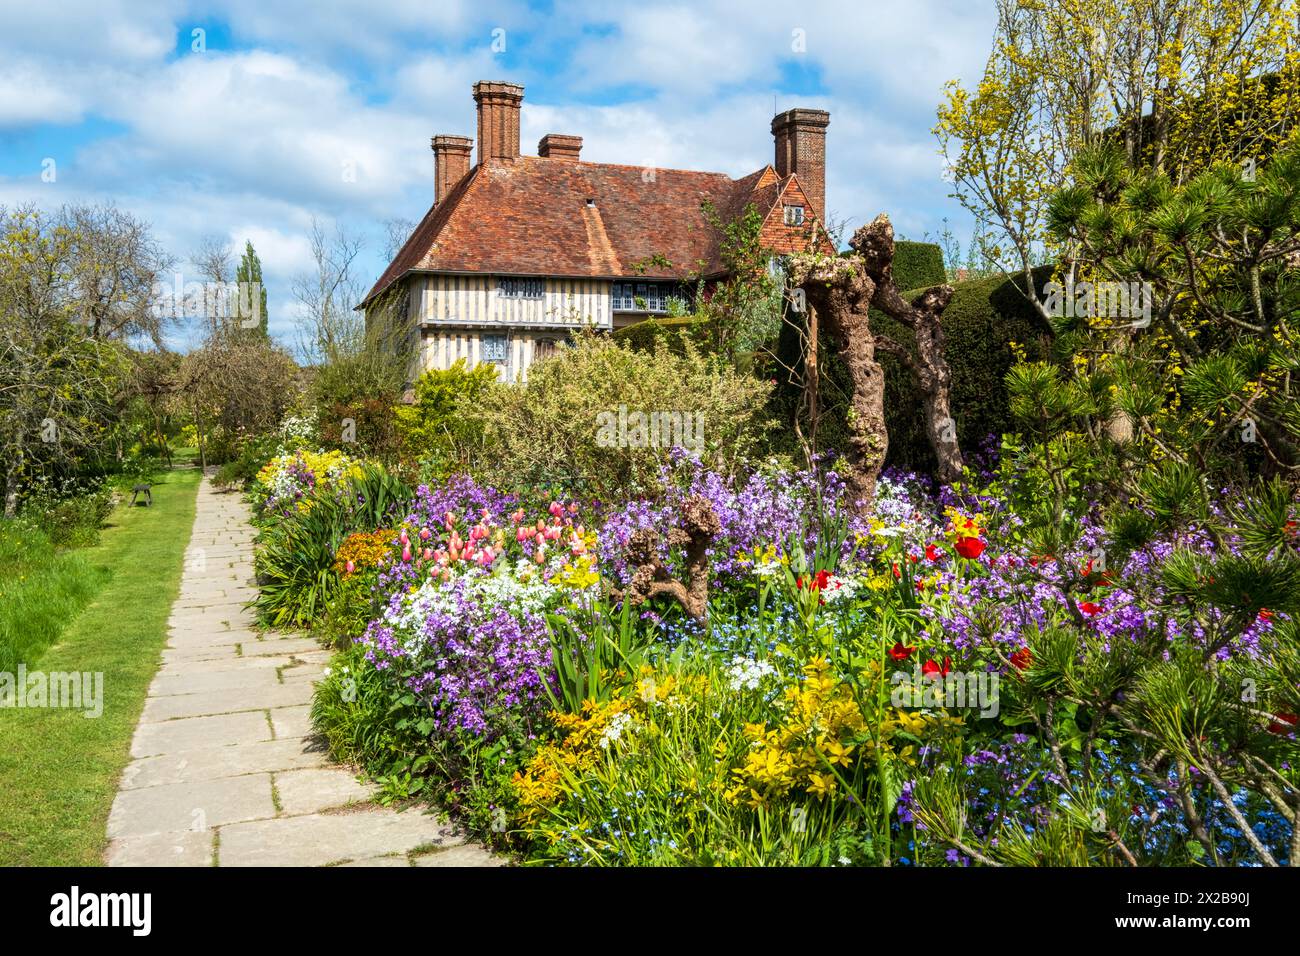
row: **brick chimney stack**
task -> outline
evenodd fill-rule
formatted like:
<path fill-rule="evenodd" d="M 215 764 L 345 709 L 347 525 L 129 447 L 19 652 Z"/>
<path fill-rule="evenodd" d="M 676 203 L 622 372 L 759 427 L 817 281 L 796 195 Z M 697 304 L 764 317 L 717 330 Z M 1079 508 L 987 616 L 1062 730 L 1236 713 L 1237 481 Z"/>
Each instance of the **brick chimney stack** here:
<path fill-rule="evenodd" d="M 506 82 L 481 81 L 474 84 L 473 95 L 477 105 L 478 121 L 478 147 L 480 164 L 512 162 L 520 157 L 520 113 L 524 90 L 523 86 Z"/>
<path fill-rule="evenodd" d="M 821 221 L 825 223 L 825 148 L 826 130 L 830 120 L 829 113 L 821 110 L 797 108 L 777 114 L 772 121 L 771 129 L 775 139 L 775 168 L 779 176 L 796 175 L 814 207 L 814 212 Z"/>
<path fill-rule="evenodd" d="M 582 137 L 578 136 L 551 133 L 543 137 L 538 146 L 538 153 L 539 157 L 557 159 L 572 162 L 578 162 L 582 143 Z"/>
<path fill-rule="evenodd" d="M 435 180 L 435 204 L 442 201 L 447 194 L 469 171 L 473 140 L 468 137 L 452 135 L 439 135 L 432 138 L 431 146 L 434 154 Z"/>

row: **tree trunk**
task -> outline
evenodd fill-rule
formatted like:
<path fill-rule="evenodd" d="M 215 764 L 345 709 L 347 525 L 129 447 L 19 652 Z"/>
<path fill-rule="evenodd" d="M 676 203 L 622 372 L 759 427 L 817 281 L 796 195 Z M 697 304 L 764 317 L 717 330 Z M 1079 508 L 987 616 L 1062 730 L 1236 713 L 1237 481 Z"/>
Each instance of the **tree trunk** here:
<path fill-rule="evenodd" d="M 817 436 L 820 413 L 818 352 L 819 344 L 818 316 L 815 308 L 810 305 L 806 308 L 808 312 L 808 327 L 807 350 L 805 361 L 805 389 L 807 398 L 809 425 L 809 443 L 814 453 L 818 450 Z"/>
<path fill-rule="evenodd" d="M 912 330 L 915 336 L 917 357 L 914 361 L 907 346 L 882 336 L 877 343 L 900 358 L 913 374 L 919 388 L 926 432 L 938 464 L 937 476 L 941 482 L 951 484 L 961 478 L 964 464 L 951 407 L 951 373 L 944 354 L 944 335 L 941 318 L 953 295 L 953 287 L 945 284 L 928 289 L 909 303 L 897 289 L 892 276 L 892 262 L 895 248 L 892 225 L 883 214 L 856 232 L 850 244 L 859 254 L 874 287 L 871 305 Z"/>
<path fill-rule="evenodd" d="M 876 360 L 874 338 L 870 331 L 867 314 L 863 312 L 837 316 L 832 312 L 828 314 L 828 331 L 835 339 L 848 370 L 852 388 L 849 422 L 850 469 L 844 478 L 858 513 L 868 513 L 873 509 L 876 484 L 888 450 L 888 437 L 884 414 L 885 379 L 883 369 Z"/>
<path fill-rule="evenodd" d="M 201 413 L 196 403 L 195 410 L 196 436 L 197 438 L 201 469 L 205 473 L 207 468 L 205 452 L 205 444 L 202 419 Z"/>
<path fill-rule="evenodd" d="M 17 514 L 20 472 L 22 467 L 23 453 L 21 445 L 16 451 L 6 470 L 5 480 L 4 517 L 8 519 L 16 518 Z"/>
<path fill-rule="evenodd" d="M 961 479 L 964 465 L 951 406 L 951 373 L 943 353 L 944 336 L 939 312 L 919 309 L 915 328 L 920 370 L 918 380 L 922 394 L 922 405 L 927 435 L 937 460 L 937 476 L 941 483 L 952 484 Z"/>

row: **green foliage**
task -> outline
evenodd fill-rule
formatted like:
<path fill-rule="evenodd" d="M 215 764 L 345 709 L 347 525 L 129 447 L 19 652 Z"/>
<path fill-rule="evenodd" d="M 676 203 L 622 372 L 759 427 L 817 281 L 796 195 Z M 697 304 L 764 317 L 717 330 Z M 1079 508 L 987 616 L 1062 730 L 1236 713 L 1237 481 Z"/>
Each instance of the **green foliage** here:
<path fill-rule="evenodd" d="M 39 479 L 33 483 L 24 499 L 21 512 L 23 518 L 41 530 L 54 547 L 87 547 L 98 543 L 101 527 L 114 508 L 113 488 L 99 480 L 71 481 L 56 490 L 52 482 Z"/>
<path fill-rule="evenodd" d="M 346 536 L 355 531 L 372 531 L 390 521 L 394 510 L 412 497 L 411 489 L 381 465 L 367 465 L 359 476 L 350 479 L 338 493 L 313 495 L 309 509 L 274 520 L 259 534 L 256 566 L 260 590 L 254 605 L 263 621 L 272 626 L 309 626 L 322 618 L 341 584 L 333 568 L 335 555 Z"/>
<path fill-rule="evenodd" d="M 711 342 L 715 341 L 716 333 L 709 326 L 709 320 L 698 315 L 686 315 L 677 317 L 652 317 L 617 330 L 613 334 L 614 340 L 639 351 L 653 352 L 660 341 L 664 342 L 670 350 L 679 355 L 684 354 L 685 347 L 683 343 L 688 340 L 702 350 L 707 350 Z"/>
<path fill-rule="evenodd" d="M 317 685 L 311 709 L 312 725 L 326 740 L 331 756 L 338 760 L 363 766 L 372 777 L 385 782 L 388 797 L 406 798 L 422 790 L 423 780 L 411 770 L 422 755 L 429 731 L 421 729 L 419 722 L 423 718 L 413 696 L 404 689 L 396 690 L 384 680 L 381 673 L 367 665 L 361 647 L 352 646 L 346 648 L 331 661 L 331 673 Z"/>
<path fill-rule="evenodd" d="M 241 293 L 240 299 L 241 305 L 250 300 L 253 293 L 259 297 L 253 308 L 257 308 L 255 334 L 265 340 L 269 340 L 269 319 L 267 293 L 263 281 L 261 261 L 249 239 L 236 270 L 235 281 L 243 287 L 250 287 L 255 291 L 246 296 Z M 242 320 L 247 321 L 255 316 L 243 316 Z"/>
<path fill-rule="evenodd" d="M 276 434 L 258 434 L 247 438 L 237 444 L 227 452 L 230 457 L 217 471 L 212 480 L 214 485 L 221 488 L 234 487 L 245 489 L 253 482 L 262 466 L 277 453 L 281 438 Z"/>
<path fill-rule="evenodd" d="M 683 355 L 675 354 L 661 342 L 652 353 L 639 352 L 592 333 L 582 333 L 550 359 L 534 365 L 525 384 L 496 386 L 481 409 L 486 427 L 485 466 L 494 485 L 505 488 L 536 487 L 565 482 L 573 491 L 603 497 L 657 487 L 660 465 L 669 459 L 673 444 L 681 444 L 723 473 L 731 473 L 757 451 L 767 425 L 761 410 L 769 387 L 737 372 L 686 343 Z M 632 415 L 668 414 L 652 435 L 648 426 L 638 434 Z M 623 415 L 633 422 L 624 437 L 620 422 Z"/>
<path fill-rule="evenodd" d="M 898 240 L 895 244 L 892 272 L 896 286 L 900 289 L 922 290 L 947 281 L 942 249 L 935 243 Z"/>
<path fill-rule="evenodd" d="M 1024 278 L 995 277 L 955 283 L 954 297 L 941 318 L 945 336 L 944 354 L 952 375 L 951 399 L 959 443 L 967 451 L 979 448 L 987 438 L 1013 430 L 1015 423 L 1004 378 L 1018 359 L 1044 359 L 1049 353 L 1051 332 L 1021 290 L 1025 288 Z M 894 357 L 878 352 L 886 383 L 885 411 L 889 442 L 888 463 L 926 471 L 934 468 L 934 457 L 925 429 L 919 395 L 911 373 Z M 820 449 L 842 449 L 847 442 L 847 413 L 851 388 L 846 369 L 828 340 L 823 336 L 820 361 L 822 415 L 817 433 Z M 897 242 L 895 278 L 909 300 L 945 280 L 939 248 L 931 244 Z M 913 340 L 910 330 L 874 310 L 871 316 L 872 328 L 911 347 Z M 799 334 L 792 326 L 782 335 L 781 362 L 789 364 L 798 357 Z M 799 391 L 788 384 L 779 391 L 779 407 L 789 410 L 781 417 L 792 415 Z M 1034 277 L 1040 289 L 1050 276 L 1050 268 L 1039 268 Z"/>
<path fill-rule="evenodd" d="M 608 601 L 599 600 L 576 614 L 548 614 L 546 618 L 558 693 L 542 683 L 556 709 L 569 713 L 579 713 L 585 700 L 607 702 L 613 689 L 621 684 L 628 674 L 636 674 L 644 661 L 651 637 L 639 625 L 639 613 L 630 602 L 622 602 L 616 610 Z"/>
<path fill-rule="evenodd" d="M 88 602 L 104 583 L 104 571 L 89 560 L 84 553 L 60 551 L 41 529 L 23 520 L 0 520 L 0 565 L 5 571 L 0 577 L 0 672 L 15 673 L 19 662 L 32 666 L 44 650 L 56 640 L 72 616 Z"/>
<path fill-rule="evenodd" d="M 729 277 L 715 284 L 707 298 L 703 294 L 703 281 L 696 297 L 697 314 L 706 321 L 702 331 L 712 336 L 712 348 L 734 365 L 740 355 L 753 353 L 778 337 L 783 307 L 781 287 L 768 268 L 772 253 L 762 245 L 763 216 L 751 202 L 737 218 L 724 222 L 712 206 L 706 202 L 705 213 L 711 224 L 719 233 L 719 256 L 721 268 Z"/>
<path fill-rule="evenodd" d="M 321 641 L 337 649 L 347 648 L 364 633 L 367 625 L 375 616 L 377 610 L 370 590 L 374 583 L 372 575 L 353 574 L 344 577 L 326 599 L 321 622 Z"/>
<path fill-rule="evenodd" d="M 1237 165 L 1215 164 L 1181 185 L 1148 170 L 1130 168 L 1114 144 L 1103 144 L 1081 152 L 1074 181 L 1054 195 L 1048 207 L 1050 226 L 1059 241 L 1079 243 L 1078 282 L 1140 284 L 1144 290 L 1141 318 L 1098 307 L 1058 319 L 1058 347 L 1077 382 L 1096 393 L 1112 392 L 1119 417 L 1103 406 L 1081 421 L 1081 427 L 1095 435 L 1094 453 L 1118 472 L 1113 481 L 1132 483 L 1132 473 L 1169 457 L 1220 482 L 1243 482 L 1262 471 L 1293 468 L 1300 458 L 1300 409 L 1288 381 L 1300 358 L 1293 328 L 1300 304 L 1300 143 L 1281 150 L 1250 175 Z"/>
<path fill-rule="evenodd" d="M 485 362 L 468 370 L 465 359 L 459 359 L 447 370 L 432 369 L 424 372 L 415 384 L 413 404 L 399 406 L 395 412 L 395 425 L 404 460 L 421 462 L 428 478 L 439 482 L 452 474 L 467 471 L 473 454 L 481 446 L 483 438 L 482 410 L 485 397 L 497 381 L 497 366 Z"/>

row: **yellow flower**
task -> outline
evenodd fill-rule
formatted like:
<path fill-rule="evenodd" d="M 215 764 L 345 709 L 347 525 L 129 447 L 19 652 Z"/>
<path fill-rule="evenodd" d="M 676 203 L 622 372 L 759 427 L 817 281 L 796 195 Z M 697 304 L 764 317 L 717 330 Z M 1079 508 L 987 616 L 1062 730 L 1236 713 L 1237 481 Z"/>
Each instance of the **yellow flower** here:
<path fill-rule="evenodd" d="M 827 740 L 823 747 L 823 754 L 828 761 L 833 764 L 837 763 L 846 768 L 850 765 L 849 755 L 855 747 L 851 745 L 845 746 L 836 740 Z"/>
<path fill-rule="evenodd" d="M 807 791 L 811 795 L 816 797 L 820 800 L 836 792 L 837 782 L 831 773 L 810 773 Z"/>

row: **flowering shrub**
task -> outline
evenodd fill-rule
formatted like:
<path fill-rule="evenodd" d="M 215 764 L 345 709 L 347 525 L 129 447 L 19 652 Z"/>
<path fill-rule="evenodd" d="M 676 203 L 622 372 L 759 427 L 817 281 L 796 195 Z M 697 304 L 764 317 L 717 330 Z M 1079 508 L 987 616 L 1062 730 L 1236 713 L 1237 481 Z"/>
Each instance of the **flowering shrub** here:
<path fill-rule="evenodd" d="M 285 515 L 293 511 L 304 512 L 310 510 L 314 495 L 337 490 L 350 478 L 361 474 L 360 464 L 339 451 L 315 452 L 299 450 L 273 458 L 259 471 L 251 490 L 255 513 Z"/>

